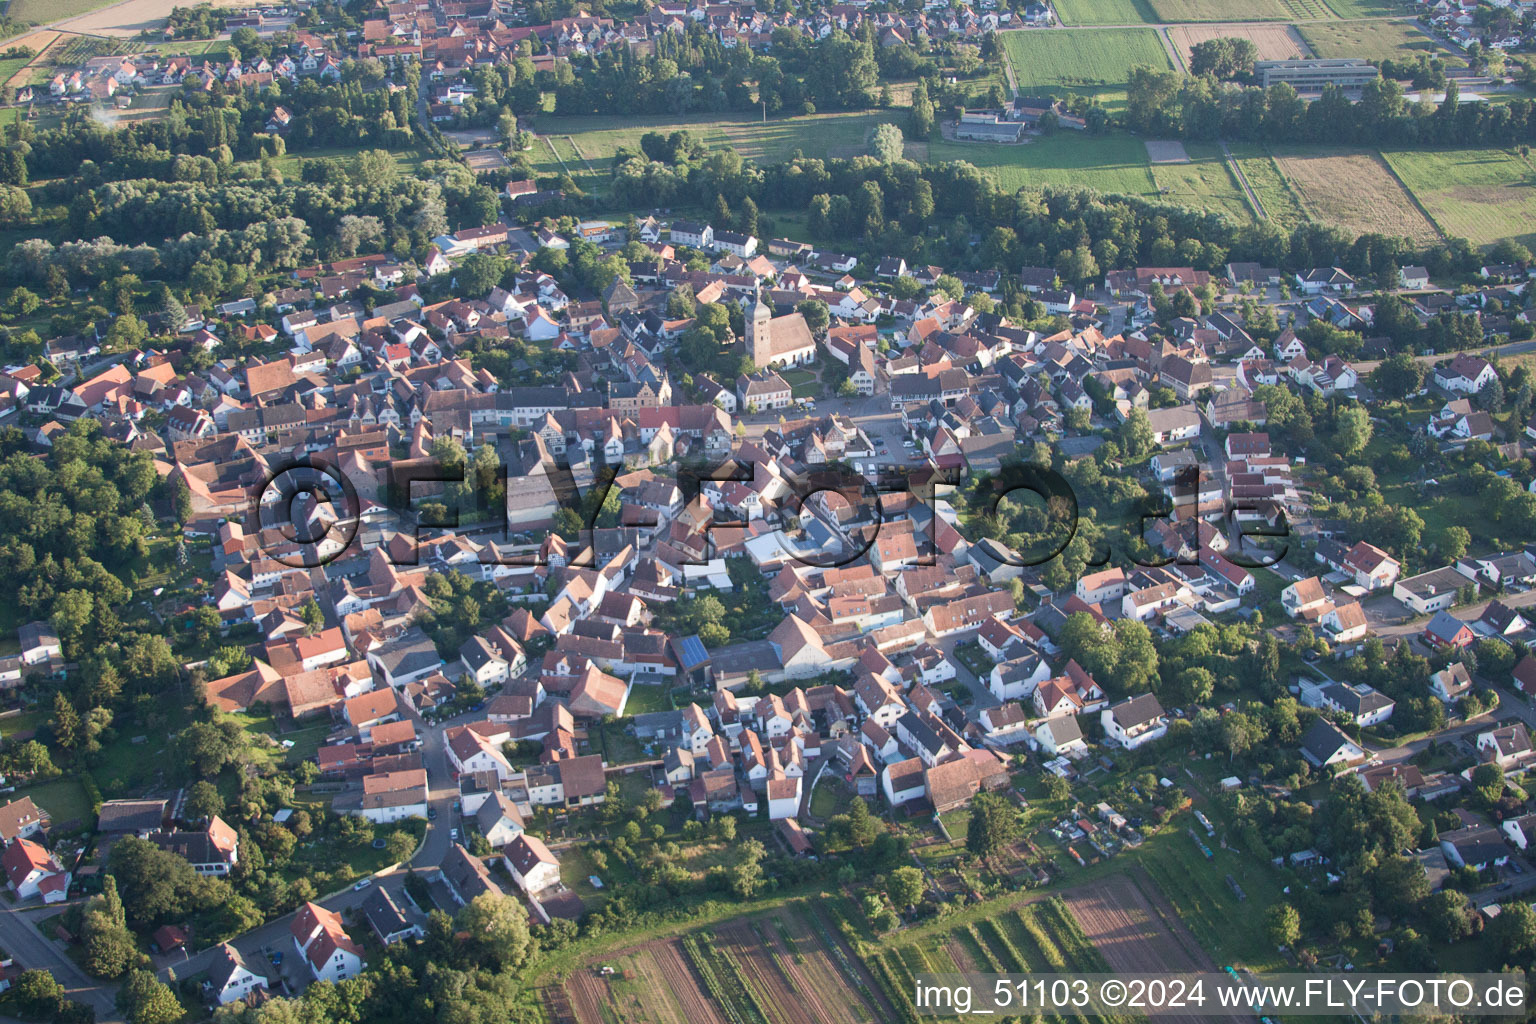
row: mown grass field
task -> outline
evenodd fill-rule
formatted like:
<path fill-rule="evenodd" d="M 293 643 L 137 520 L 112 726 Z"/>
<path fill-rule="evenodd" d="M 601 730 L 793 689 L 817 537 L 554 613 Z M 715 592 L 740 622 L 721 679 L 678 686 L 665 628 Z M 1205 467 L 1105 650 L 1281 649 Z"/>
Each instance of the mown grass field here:
<path fill-rule="evenodd" d="M 561 156 L 569 163 L 574 156 L 564 140 L 567 136 L 600 173 L 607 174 L 609 160 L 621 147 L 640 152 L 640 140 L 647 132 L 684 130 L 694 133 L 710 149 L 733 149 L 748 161 L 777 162 L 791 159 L 797 151 L 811 157 L 852 157 L 866 151 L 867 140 L 874 127 L 883 122 L 902 123 L 902 111 L 828 113 L 767 120 L 745 116 L 735 118 L 709 114 L 674 117 L 572 117 L 540 116 L 532 127 L 540 136 L 554 137 Z"/>
<path fill-rule="evenodd" d="M 1307 215 L 1296 193 L 1281 173 L 1274 160 L 1263 145 L 1255 143 L 1232 143 L 1229 148 L 1269 218 L 1283 228 L 1289 229 L 1307 220 Z"/>
<path fill-rule="evenodd" d="M 1407 60 L 1421 53 L 1432 54 L 1438 50 L 1443 57 L 1456 64 L 1461 64 L 1410 23 L 1391 21 L 1355 21 L 1351 22 L 1315 22 L 1297 26 L 1297 30 L 1316 56 L 1323 58 L 1350 58 Z"/>
<path fill-rule="evenodd" d="M 1361 18 L 1411 14 L 1415 6 L 1405 0 L 1324 0 L 1332 12 L 1341 18 Z"/>
<path fill-rule="evenodd" d="M 354 168 L 361 149 L 354 147 L 325 147 L 287 153 L 273 162 L 287 176 L 298 176 L 302 160 L 329 158 L 338 160 L 350 169 Z M 413 175 L 427 158 L 426 154 L 419 149 L 395 151 L 391 153 L 401 174 Z"/>
<path fill-rule="evenodd" d="M 1159 164 L 1151 166 L 1151 174 L 1163 199 L 1187 206 L 1204 208 L 1228 214 L 1239 220 L 1252 220 L 1254 213 L 1229 169 L 1218 145 L 1213 143 L 1185 143 L 1185 148 L 1192 162 L 1185 164 Z"/>
<path fill-rule="evenodd" d="M 20 72 L 31 62 L 31 58 L 22 58 L 0 59 L 0 83 L 6 83 Z M 18 85 L 25 84 L 19 82 Z"/>
<path fill-rule="evenodd" d="M 1003 187 L 1011 189 L 1052 185 L 1094 188 L 1100 191 L 1140 195 L 1154 195 L 1158 187 L 1152 176 L 1143 141 L 1128 135 L 1088 136 L 1066 131 L 1019 146 L 1003 146 L 980 143 L 930 143 L 929 160 L 936 163 L 964 159 L 992 175 Z"/>
<path fill-rule="evenodd" d="M 1154 29 L 1106 29 L 1079 31 L 1064 30 L 1031 33 L 1013 32 L 1001 35 L 1022 91 L 1026 93 L 1041 91 L 1062 95 L 1069 93 L 1096 96 L 1112 111 L 1123 107 L 1131 68 L 1137 64 L 1162 69 L 1170 67 L 1168 56 Z"/>
<path fill-rule="evenodd" d="M 1481 246 L 1506 238 L 1513 238 L 1527 245 L 1536 244 L 1536 170 L 1529 159 L 1516 152 L 1496 149 L 1445 151 L 1410 151 L 1382 153 L 1384 158 L 1447 234 L 1464 237 Z"/>
<path fill-rule="evenodd" d="M 1156 21 L 1156 16 L 1148 0 L 1056 0 L 1056 9 L 1059 20 L 1065 25 L 1128 25 Z"/>
<path fill-rule="evenodd" d="M 1158 21 L 1167 23 L 1223 21 L 1291 21 L 1333 17 L 1334 13 L 1323 0 L 1244 0 L 1240 5 L 1227 0 L 1150 0 Z"/>
<path fill-rule="evenodd" d="M 1296 191 L 1308 216 L 1321 222 L 1336 225 L 1355 233 L 1374 232 L 1404 236 L 1422 243 L 1436 238 L 1435 226 L 1421 213 L 1375 151 L 1355 151 L 1321 147 L 1289 147 L 1275 150 L 1276 163 Z"/>

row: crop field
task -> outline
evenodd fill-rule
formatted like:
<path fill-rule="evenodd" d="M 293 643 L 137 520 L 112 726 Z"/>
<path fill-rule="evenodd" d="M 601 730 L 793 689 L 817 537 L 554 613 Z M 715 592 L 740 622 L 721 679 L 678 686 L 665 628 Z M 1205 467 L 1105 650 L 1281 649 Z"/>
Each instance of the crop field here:
<path fill-rule="evenodd" d="M 1253 42 L 1257 50 L 1257 59 L 1293 59 L 1310 55 L 1296 28 L 1289 25 L 1247 24 L 1172 25 L 1168 30 L 1169 38 L 1178 49 L 1187 65 L 1193 45 L 1214 38 L 1242 38 Z"/>
<path fill-rule="evenodd" d="M 1246 0 L 1238 6 L 1227 0 L 1150 0 L 1158 21 L 1166 23 L 1193 22 L 1254 21 L 1292 21 L 1332 17 L 1333 13 L 1323 0 Z"/>
<path fill-rule="evenodd" d="M 1315 22 L 1299 26 L 1295 29 L 1317 57 L 1324 58 L 1348 58 L 1408 60 L 1419 54 L 1439 54 L 1454 64 L 1461 64 L 1451 54 L 1409 23 L 1390 21 Z"/>
<path fill-rule="evenodd" d="M 1151 174 L 1144 142 L 1129 135 L 1088 136 L 1064 131 L 1022 146 L 1005 146 L 980 143 L 930 143 L 929 159 L 935 162 L 965 160 L 990 174 L 1006 189 L 1051 185 L 1093 188 L 1102 192 L 1153 196 L 1158 188 Z"/>
<path fill-rule="evenodd" d="M 1112 111 L 1123 107 L 1131 68 L 1137 64 L 1162 69 L 1169 68 L 1169 57 L 1154 29 L 1105 29 L 1084 31 L 1014 32 L 1000 34 L 1022 92 L 1047 91 L 1060 95 L 1066 93 L 1096 96 Z"/>
<path fill-rule="evenodd" d="M 797 150 L 810 157 L 853 157 L 866 151 L 868 137 L 876 125 L 885 122 L 900 123 L 899 113 L 828 113 L 764 121 L 747 117 L 731 119 L 709 114 L 674 117 L 560 117 L 545 115 L 537 118 L 535 128 L 539 135 L 568 140 L 600 173 L 607 174 L 610 159 L 623 147 L 639 153 L 641 138 L 649 131 L 668 133 L 679 129 L 693 132 L 709 149 L 733 149 L 748 161 L 773 162 L 789 160 Z M 556 143 L 562 157 L 569 163 L 574 154 L 566 141 Z"/>
<path fill-rule="evenodd" d="M 106 5 L 113 0 L 12 0 L 8 9 L 9 14 L 15 18 L 36 23 L 49 23 L 73 16 L 88 13 Z"/>
<path fill-rule="evenodd" d="M 1218 145 L 1211 143 L 1185 143 L 1185 149 L 1191 159 L 1186 163 L 1158 163 L 1150 169 L 1162 198 L 1185 206 L 1200 207 L 1228 214 L 1239 220 L 1250 220 L 1254 216 L 1238 184 L 1232 175 Z"/>
<path fill-rule="evenodd" d="M 1166 911 L 1155 907 L 1129 875 L 1116 875 L 1097 885 L 1079 888 L 1068 893 L 1065 900 L 1066 908 L 1087 939 L 1107 963 L 1110 971 L 1122 975 L 1216 970 L 1215 965 L 1178 919 Z M 1201 1017 L 1173 1017 L 1196 1024 Z"/>
<path fill-rule="evenodd" d="M 916 975 L 927 973 L 992 973 L 1103 972 L 1111 967 L 1084 933 L 1069 906 L 1056 898 L 1001 909 L 981 919 L 939 930 L 924 930 L 904 942 L 899 932 L 870 961 L 883 989 L 902 1011 L 900 1019 L 917 1020 L 910 996 Z M 1109 1022 L 1118 1018 L 1095 1018 Z"/>
<path fill-rule="evenodd" d="M 1481 246 L 1506 238 L 1513 238 L 1527 245 L 1536 243 L 1536 172 L 1529 159 L 1513 151 L 1485 149 L 1435 152 L 1427 151 L 1382 153 L 1384 158 L 1447 234 L 1464 237 Z"/>
<path fill-rule="evenodd" d="M 1148 0 L 1056 0 L 1057 16 L 1064 25 L 1130 25 L 1153 22 L 1157 19 Z"/>
<path fill-rule="evenodd" d="M 1230 148 L 1234 158 L 1263 207 L 1268 218 L 1281 227 L 1288 230 L 1308 219 L 1297 195 L 1280 171 L 1270 153 L 1259 143 L 1231 143 Z"/>
<path fill-rule="evenodd" d="M 875 979 L 833 930 L 828 915 L 806 903 L 796 903 L 754 918 L 740 918 L 670 940 L 657 940 L 603 960 L 615 973 L 603 976 L 588 968 L 570 976 L 564 992 L 578 1024 L 606 1024 L 619 1021 L 652 1024 L 725 1024 L 729 1021 L 768 1024 L 878 1024 L 893 1019 L 891 1003 L 878 993 Z"/>
<path fill-rule="evenodd" d="M 1276 164 L 1295 189 L 1307 214 L 1314 220 L 1337 225 L 1355 233 L 1374 232 L 1407 237 L 1422 244 L 1438 237 L 1435 228 L 1419 210 L 1376 153 L 1313 148 L 1280 150 L 1275 155 Z"/>

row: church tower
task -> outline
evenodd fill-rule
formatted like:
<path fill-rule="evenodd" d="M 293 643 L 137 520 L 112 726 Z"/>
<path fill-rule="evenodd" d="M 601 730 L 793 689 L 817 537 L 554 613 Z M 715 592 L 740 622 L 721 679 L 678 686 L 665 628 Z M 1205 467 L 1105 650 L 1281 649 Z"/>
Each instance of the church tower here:
<path fill-rule="evenodd" d="M 748 316 L 746 326 L 746 340 L 748 353 L 754 364 L 760 369 L 766 369 L 772 361 L 772 332 L 770 324 L 771 315 L 767 306 L 762 300 L 760 282 L 755 289 L 754 302 Z"/>

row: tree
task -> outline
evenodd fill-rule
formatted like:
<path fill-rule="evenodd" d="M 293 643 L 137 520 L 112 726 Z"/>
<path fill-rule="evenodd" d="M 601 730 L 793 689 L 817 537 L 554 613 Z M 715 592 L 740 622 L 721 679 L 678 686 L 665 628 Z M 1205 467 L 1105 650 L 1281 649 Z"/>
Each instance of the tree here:
<path fill-rule="evenodd" d="M 1335 447 L 1338 454 L 1347 459 L 1359 454 L 1369 444 L 1374 429 L 1368 413 L 1363 406 L 1356 404 L 1340 410 L 1335 419 Z"/>
<path fill-rule="evenodd" d="M 186 860 L 135 836 L 128 836 L 115 843 L 110 854 L 109 869 L 122 893 L 123 902 L 136 926 L 151 927 L 208 906 L 228 890 L 223 883 L 198 875 Z"/>
<path fill-rule="evenodd" d="M 481 962 L 497 970 L 521 965 L 527 956 L 530 940 L 527 914 L 520 901 L 504 895 L 489 892 L 479 894 L 456 914 L 454 923 L 457 930 L 468 933 Z"/>
<path fill-rule="evenodd" d="M 1301 919 L 1296 909 L 1288 903 L 1273 904 L 1265 913 L 1265 929 L 1270 940 L 1276 947 L 1292 947 L 1299 941 L 1301 934 Z"/>
<path fill-rule="evenodd" d="M 902 159 L 904 142 L 901 129 L 893 124 L 886 123 L 877 126 L 872 136 L 871 151 L 882 163 L 890 164 Z"/>
<path fill-rule="evenodd" d="M 137 969 L 128 974 L 117 996 L 116 1005 L 125 1016 L 130 1024 L 174 1024 L 182 1018 L 183 1010 L 173 991 L 167 986 L 157 980 L 154 974 L 147 970 Z"/>
<path fill-rule="evenodd" d="M 1483 763 L 1473 769 L 1471 780 L 1474 790 L 1483 801 L 1490 805 L 1496 803 L 1502 795 L 1505 787 L 1505 782 L 1502 770 L 1498 765 L 1491 763 Z"/>
<path fill-rule="evenodd" d="M 825 332 L 830 322 L 830 313 L 828 305 L 825 301 L 818 299 L 808 299 L 798 303 L 795 310 L 802 315 L 813 334 L 818 336 Z"/>
<path fill-rule="evenodd" d="M 1021 820 L 1016 806 L 1004 797 L 993 793 L 981 793 L 973 801 L 966 842 L 967 851 L 984 860 L 992 858 L 1008 847 L 1017 839 L 1021 829 Z"/>
<path fill-rule="evenodd" d="M 81 933 L 83 952 L 83 967 L 94 977 L 111 979 L 118 977 L 143 959 L 137 949 L 133 935 L 126 927 L 126 918 L 113 876 L 105 875 L 102 892 L 88 902 L 82 918 Z"/>
<path fill-rule="evenodd" d="M 222 814 L 225 809 L 225 802 L 215 785 L 205 779 L 200 779 L 192 784 L 188 789 L 182 813 L 187 820 L 196 822 L 209 820 L 216 815 Z"/>
<path fill-rule="evenodd" d="M 1441 942 L 1454 943 L 1470 933 L 1470 904 L 1465 894 L 1453 889 L 1445 889 L 1428 897 L 1423 907 L 1424 919 L 1432 937 Z"/>
<path fill-rule="evenodd" d="M 1401 400 L 1421 387 L 1425 376 L 1424 366 L 1406 352 L 1396 352 L 1384 360 L 1371 374 L 1371 386 L 1380 397 L 1395 400 Z"/>
<path fill-rule="evenodd" d="M 1146 411 L 1136 407 L 1118 429 L 1119 443 L 1122 450 L 1128 458 L 1135 459 L 1146 453 L 1155 443 L 1155 435 L 1151 427 Z"/>
<path fill-rule="evenodd" d="M 13 1006 L 19 1014 L 31 1019 L 52 1020 L 64 1004 L 65 991 L 61 984 L 46 970 L 27 970 L 15 982 L 11 999 Z"/>
<path fill-rule="evenodd" d="M 887 894 L 893 904 L 900 910 L 907 910 L 914 906 L 922 899 L 926 886 L 922 873 L 918 868 L 909 865 L 896 868 L 889 874 L 887 882 Z"/>
<path fill-rule="evenodd" d="M 1500 913 L 1488 927 L 1488 933 L 1494 949 L 1500 952 L 1503 964 L 1514 966 L 1528 966 L 1532 956 L 1536 954 L 1536 914 L 1524 900 L 1516 899 L 1502 904 Z"/>
<path fill-rule="evenodd" d="M 397 830 L 390 833 L 386 840 L 386 853 L 390 861 L 394 863 L 403 863 L 409 860 L 415 851 L 417 844 L 415 838 L 408 832 Z"/>
<path fill-rule="evenodd" d="M 325 618 L 322 610 L 314 598 L 310 596 L 299 609 L 300 615 L 305 623 L 306 633 L 312 635 L 320 632 L 324 627 Z"/>

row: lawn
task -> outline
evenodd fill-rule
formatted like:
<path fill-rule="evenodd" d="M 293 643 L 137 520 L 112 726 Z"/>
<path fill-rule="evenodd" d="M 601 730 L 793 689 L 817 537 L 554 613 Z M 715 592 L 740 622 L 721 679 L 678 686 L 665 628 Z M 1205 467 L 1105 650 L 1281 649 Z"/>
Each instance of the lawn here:
<path fill-rule="evenodd" d="M 1536 220 L 1536 180 L 1530 160 L 1513 151 L 1494 149 L 1475 149 L 1452 151 L 1383 152 L 1382 156 L 1447 234 L 1469 238 L 1474 244 L 1486 245 L 1504 238 L 1513 238 L 1527 245 L 1536 244 L 1536 233 L 1531 226 Z"/>
<path fill-rule="evenodd" d="M 1056 0 L 1056 12 L 1063 25 L 1128 25 L 1156 21 L 1156 16 L 1147 0 Z"/>
<path fill-rule="evenodd" d="M 853 795 L 848 787 L 834 771 L 828 771 L 823 774 L 812 792 L 809 815 L 824 822 L 833 816 L 846 811 L 851 804 Z"/>
<path fill-rule="evenodd" d="M 632 688 L 624 710 L 627 717 L 650 713 L 672 710 L 673 706 L 668 686 L 664 684 L 647 684 L 636 681 Z"/>
<path fill-rule="evenodd" d="M 79 779 L 70 777 L 21 787 L 2 799 L 7 802 L 30 796 L 35 803 L 50 813 L 54 827 L 62 826 L 72 821 L 84 821 L 92 815 L 92 809 L 86 792 Z"/>
<path fill-rule="evenodd" d="M 1307 220 L 1307 216 L 1296 193 L 1282 174 L 1266 148 L 1259 143 L 1231 143 L 1230 150 L 1269 218 L 1286 231 Z"/>
<path fill-rule="evenodd" d="M 1420 53 L 1433 54 L 1438 51 L 1442 57 L 1450 57 L 1448 53 L 1410 23 L 1390 21 L 1357 21 L 1302 24 L 1296 28 L 1316 56 L 1323 58 L 1348 58 L 1410 60 Z"/>
<path fill-rule="evenodd" d="M 1156 164 L 1151 167 L 1151 172 L 1163 198 L 1185 206 L 1198 207 L 1228 214 L 1240 221 L 1249 221 L 1255 215 L 1229 168 L 1219 145 L 1212 143 L 1186 143 L 1185 149 L 1192 161 L 1186 164 Z"/>
<path fill-rule="evenodd" d="M 1238 7 L 1229 0 L 1150 0 L 1158 21 L 1166 23 L 1224 21 L 1292 21 L 1332 17 L 1333 13 L 1323 0 L 1247 0 Z"/>
<path fill-rule="evenodd" d="M 1017 147 L 982 143 L 934 143 L 929 146 L 931 161 L 966 161 L 989 173 L 1006 189 L 1052 185 L 1094 188 L 1102 192 L 1146 196 L 1154 195 L 1157 189 L 1142 140 L 1129 135 L 1086 136 L 1064 131 Z"/>
<path fill-rule="evenodd" d="M 1110 110 L 1123 109 L 1131 67 L 1141 64 L 1162 70 L 1171 67 L 1168 54 L 1154 29 L 1106 29 L 1101 30 L 1034 32 L 1011 32 L 1002 34 L 1003 42 L 1017 77 L 1019 88 L 1025 93 L 1078 94 L 1098 97 Z"/>
<path fill-rule="evenodd" d="M 0 717 L 0 738 L 8 740 L 19 733 L 29 733 L 35 730 L 47 721 L 48 715 L 41 710 L 26 710 Z"/>

